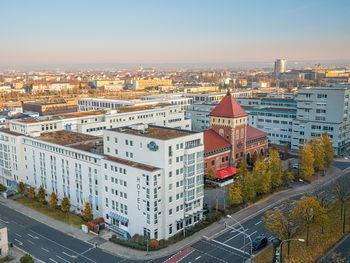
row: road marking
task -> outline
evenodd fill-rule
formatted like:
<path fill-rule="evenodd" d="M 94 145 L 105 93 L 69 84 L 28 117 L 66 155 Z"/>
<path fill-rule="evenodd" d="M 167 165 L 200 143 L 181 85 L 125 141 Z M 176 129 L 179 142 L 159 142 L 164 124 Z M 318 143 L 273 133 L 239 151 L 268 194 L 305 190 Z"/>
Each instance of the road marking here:
<path fill-rule="evenodd" d="M 57 242 L 55 242 L 55 241 L 48 238 L 32 230 L 30 230 L 30 231 L 39 236 L 47 240 L 48 240 L 53 243 L 70 251 L 78 255 L 79 255 L 85 259 L 91 262 L 96 263 L 97 263 L 97 262 L 85 256 L 80 254 L 73 250 L 60 244 Z"/>
<path fill-rule="evenodd" d="M 195 258 L 195 261 L 201 258 L 201 256 L 197 256 L 199 257 Z"/>
<path fill-rule="evenodd" d="M 43 250 L 47 252 L 49 252 L 49 250 L 42 247 L 42 251 Z"/>
<path fill-rule="evenodd" d="M 0 221 L 6 224 L 9 224 L 9 222 L 4 220 L 0 219 Z"/>
<path fill-rule="evenodd" d="M 81 255 L 82 255 L 96 248 L 94 247 L 92 247 L 88 249 L 80 254 Z"/>
<path fill-rule="evenodd" d="M 255 223 L 255 226 L 260 225 L 258 224 L 262 223 L 262 221 L 258 221 L 260 222 Z"/>
<path fill-rule="evenodd" d="M 65 252 L 63 252 L 61 253 L 69 257 L 76 257 L 73 255 L 71 255 Z"/>
<path fill-rule="evenodd" d="M 223 242 L 224 243 L 228 242 L 238 236 L 242 234 L 243 233 L 239 233 L 234 236 L 230 238 Z"/>
<path fill-rule="evenodd" d="M 27 240 L 28 242 L 34 245 L 34 242 L 33 242 L 29 240 Z"/>
<path fill-rule="evenodd" d="M 51 258 L 49 258 L 49 260 L 55 263 L 59 263 Z"/>
<path fill-rule="evenodd" d="M 22 236 L 16 233 L 15 234 L 16 236 L 21 237 L 22 237 Z"/>
<path fill-rule="evenodd" d="M 221 242 L 217 241 L 213 239 L 212 241 L 217 243 L 223 246 L 225 246 L 232 249 L 244 254 L 250 256 L 250 254 L 240 249 L 233 247 Z"/>
<path fill-rule="evenodd" d="M 21 245 L 22 247 L 23 243 L 17 239 L 13 239 L 19 243 L 19 245 Z"/>
<path fill-rule="evenodd" d="M 56 256 L 56 257 L 68 263 L 71 263 L 69 261 L 57 255 Z"/>
<path fill-rule="evenodd" d="M 248 235 L 250 236 L 255 235 L 253 234 L 257 233 L 257 231 L 255 231 L 250 234 Z"/>
<path fill-rule="evenodd" d="M 31 235 L 32 234 L 27 233 L 27 235 L 34 239 L 39 239 L 39 237 Z"/>

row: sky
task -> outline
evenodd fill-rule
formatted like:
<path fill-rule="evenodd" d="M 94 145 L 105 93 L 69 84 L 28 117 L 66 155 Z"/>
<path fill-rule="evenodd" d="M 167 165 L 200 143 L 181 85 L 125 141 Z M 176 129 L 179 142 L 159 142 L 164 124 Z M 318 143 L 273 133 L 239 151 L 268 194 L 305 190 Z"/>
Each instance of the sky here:
<path fill-rule="evenodd" d="M 0 0 L 0 67 L 13 67 L 43 65 L 51 66 L 58 65 L 81 64 L 158 63 L 202 63 L 211 64 L 263 61 L 272 61 L 276 58 L 281 57 L 291 60 L 350 60 L 350 0 L 190 0 Z"/>

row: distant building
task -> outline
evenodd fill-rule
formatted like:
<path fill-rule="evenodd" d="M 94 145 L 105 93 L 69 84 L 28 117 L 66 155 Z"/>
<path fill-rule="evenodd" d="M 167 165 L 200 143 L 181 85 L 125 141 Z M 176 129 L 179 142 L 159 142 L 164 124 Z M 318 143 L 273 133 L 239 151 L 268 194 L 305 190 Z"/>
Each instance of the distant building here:
<path fill-rule="evenodd" d="M 53 115 L 61 114 L 66 113 L 75 112 L 79 109 L 78 108 L 77 104 L 74 102 L 57 102 L 47 103 L 33 102 L 23 103 L 23 111 L 35 112 L 39 113 L 40 116 Z"/>
<path fill-rule="evenodd" d="M 286 63 L 287 63 L 286 59 L 278 59 L 275 61 L 274 68 L 274 75 L 275 77 L 279 77 L 281 73 L 287 72 L 286 71 Z"/>
<path fill-rule="evenodd" d="M 144 90 L 145 88 L 163 86 L 169 86 L 172 84 L 172 80 L 168 79 L 150 78 L 146 79 L 142 79 L 136 80 L 133 81 L 132 89 L 135 90 Z"/>

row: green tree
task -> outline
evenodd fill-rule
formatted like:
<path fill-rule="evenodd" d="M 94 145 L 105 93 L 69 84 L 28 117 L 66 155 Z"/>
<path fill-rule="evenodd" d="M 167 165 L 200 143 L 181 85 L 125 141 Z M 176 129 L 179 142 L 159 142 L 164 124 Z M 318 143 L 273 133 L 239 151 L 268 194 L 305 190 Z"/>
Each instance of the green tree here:
<path fill-rule="evenodd" d="M 294 180 L 294 176 L 293 175 L 289 169 L 287 169 L 283 171 L 281 181 L 282 179 L 282 183 L 284 186 L 288 186 L 290 182 Z"/>
<path fill-rule="evenodd" d="M 70 199 L 69 201 L 68 197 L 65 196 L 62 200 L 61 203 L 61 207 L 62 213 L 63 211 L 66 215 L 67 218 L 68 213 L 70 210 L 71 205 L 70 203 Z"/>
<path fill-rule="evenodd" d="M 322 226 L 326 220 L 327 216 L 327 210 L 322 206 L 320 201 L 314 196 L 310 196 L 294 202 L 296 203 L 291 210 L 291 215 L 293 219 L 306 229 L 306 245 L 310 244 L 309 243 L 309 237 L 310 227 L 314 224 Z"/>
<path fill-rule="evenodd" d="M 40 203 L 44 203 L 45 201 L 45 189 L 41 186 L 40 185 L 38 192 L 38 200 Z"/>
<path fill-rule="evenodd" d="M 32 199 L 36 198 L 35 197 L 35 191 L 33 187 L 30 187 L 28 191 L 28 197 Z"/>
<path fill-rule="evenodd" d="M 236 173 L 239 177 L 240 176 L 244 177 L 248 175 L 247 163 L 245 159 L 240 159 L 238 163 L 238 168 Z"/>
<path fill-rule="evenodd" d="M 242 203 L 243 202 L 243 198 L 242 193 L 240 187 L 241 189 L 241 184 L 239 180 L 237 180 L 229 187 L 228 194 L 228 201 L 231 206 L 234 205 L 238 205 Z"/>
<path fill-rule="evenodd" d="M 314 162 L 313 166 L 315 171 L 317 172 L 325 169 L 325 164 L 326 166 L 325 159 L 325 150 L 323 144 L 323 140 L 319 139 L 314 139 L 310 141 L 310 144 L 312 148 L 314 158 Z"/>
<path fill-rule="evenodd" d="M 308 143 L 307 143 L 301 148 L 300 153 L 300 176 L 305 179 L 306 178 L 307 178 L 314 174 L 314 158 L 312 148 L 310 144 Z"/>
<path fill-rule="evenodd" d="M 262 158 L 258 158 L 256 162 L 255 163 L 253 170 L 252 175 L 255 181 L 255 189 L 257 194 L 263 194 L 269 192 L 271 189 L 271 174 L 269 170 L 268 170 L 264 161 Z"/>
<path fill-rule="evenodd" d="M 50 198 L 49 204 L 51 208 L 56 208 L 57 204 L 57 196 L 55 192 L 52 192 Z"/>
<path fill-rule="evenodd" d="M 18 184 L 17 191 L 19 194 L 24 194 L 25 190 L 25 184 L 22 182 L 21 182 Z"/>
<path fill-rule="evenodd" d="M 82 215 L 83 219 L 87 222 L 91 221 L 93 218 L 93 214 L 90 203 L 88 202 L 86 202 L 84 208 Z"/>
<path fill-rule="evenodd" d="M 324 149 L 325 157 L 325 163 L 326 167 L 329 167 L 333 161 L 334 159 L 334 153 L 333 144 L 331 139 L 328 133 L 324 133 L 322 136 L 322 140 Z"/>
<path fill-rule="evenodd" d="M 289 213 L 285 214 L 284 215 L 280 209 L 275 209 L 273 210 L 269 210 L 265 215 L 263 218 L 264 224 L 265 222 L 265 227 L 272 233 L 278 237 L 279 239 L 284 240 L 295 238 L 295 237 L 298 233 L 300 229 L 300 226 L 295 220 Z M 288 247 L 288 257 L 290 253 L 290 241 L 287 243 Z"/>
<path fill-rule="evenodd" d="M 26 254 L 20 258 L 20 263 L 34 263 L 34 259 L 28 254 Z"/>
<path fill-rule="evenodd" d="M 272 188 L 276 188 L 280 186 L 282 182 L 281 177 L 282 179 L 282 162 L 279 157 L 278 149 L 276 148 L 272 148 L 270 152 L 269 163 L 269 164 L 268 168 L 271 174 L 271 186 Z"/>

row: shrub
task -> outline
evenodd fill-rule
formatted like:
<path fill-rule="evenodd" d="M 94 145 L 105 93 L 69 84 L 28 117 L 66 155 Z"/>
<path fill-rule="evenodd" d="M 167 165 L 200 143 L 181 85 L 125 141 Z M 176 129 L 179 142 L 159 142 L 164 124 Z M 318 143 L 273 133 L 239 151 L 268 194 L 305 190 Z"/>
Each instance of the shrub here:
<path fill-rule="evenodd" d="M 158 248 L 159 244 L 158 240 L 153 239 L 149 241 L 149 248 L 152 250 L 156 250 Z"/>
<path fill-rule="evenodd" d="M 29 255 L 27 254 L 23 256 L 20 258 L 20 263 L 34 263 L 34 259 Z"/>
<path fill-rule="evenodd" d="M 0 185 L 0 192 L 3 192 L 7 190 L 7 187 L 1 184 Z"/>

